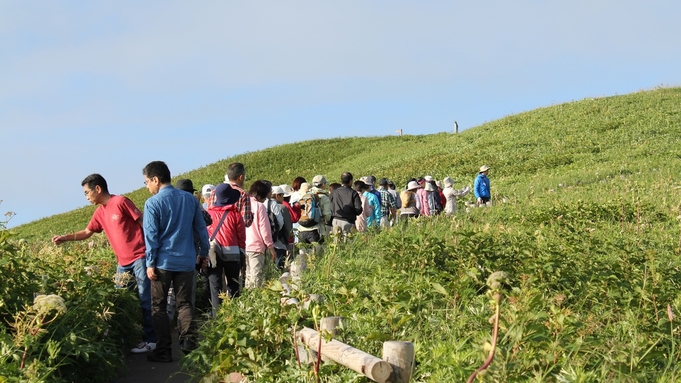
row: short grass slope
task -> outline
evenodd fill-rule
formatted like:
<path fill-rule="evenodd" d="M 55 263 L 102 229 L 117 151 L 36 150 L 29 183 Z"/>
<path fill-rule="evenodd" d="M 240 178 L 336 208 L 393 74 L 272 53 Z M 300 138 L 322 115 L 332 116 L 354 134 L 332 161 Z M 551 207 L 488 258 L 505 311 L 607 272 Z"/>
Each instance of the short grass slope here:
<path fill-rule="evenodd" d="M 679 258 L 681 235 L 678 221 L 680 193 L 681 89 L 671 88 L 562 104 L 504 118 L 461 133 L 420 136 L 348 138 L 302 142 L 239 155 L 182 175 L 199 184 L 221 182 L 228 163 L 239 160 L 247 166 L 247 183 L 262 178 L 281 184 L 301 175 L 309 179 L 316 174 L 325 174 L 333 183 L 343 171 L 389 177 L 401 186 L 411 176 L 453 177 L 459 187 L 471 184 L 480 164 L 490 164 L 494 207 L 463 210 L 455 217 L 421 218 L 409 226 L 357 236 L 347 243 L 331 246 L 309 260 L 309 271 L 295 295 L 303 302 L 311 292 L 324 295 L 324 303 L 307 309 L 280 305 L 277 282 L 224 304 L 217 320 L 205 326 L 201 347 L 188 358 L 187 368 L 216 381 L 237 370 L 257 382 L 323 381 L 328 382 L 365 381 L 354 372 L 330 364 L 319 369 L 297 364 L 290 329 L 313 325 L 320 316 L 346 316 L 348 324 L 337 339 L 379 356 L 382 340 L 412 340 L 416 345 L 417 362 L 412 382 L 464 381 L 486 358 L 487 343 L 491 343 L 490 306 L 485 280 L 494 270 L 509 273 L 501 306 L 500 338 L 494 361 L 483 378 L 487 381 L 532 382 L 663 382 L 679 380 L 679 315 L 681 308 Z M 46 242 L 52 233 L 80 229 L 86 225 L 92 210 L 87 208 L 18 227 L 19 236 Z M 148 196 L 146 190 L 136 190 L 129 195 L 140 207 Z"/>

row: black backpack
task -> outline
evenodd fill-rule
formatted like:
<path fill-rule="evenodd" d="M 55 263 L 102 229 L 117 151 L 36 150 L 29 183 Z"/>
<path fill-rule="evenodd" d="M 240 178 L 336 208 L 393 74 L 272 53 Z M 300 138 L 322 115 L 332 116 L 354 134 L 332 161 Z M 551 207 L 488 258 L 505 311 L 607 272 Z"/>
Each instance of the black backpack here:
<path fill-rule="evenodd" d="M 288 244 L 288 236 L 285 231 L 283 226 L 280 227 L 276 216 L 271 209 L 271 203 L 277 203 L 271 200 L 267 200 L 267 212 L 269 220 L 272 233 L 272 238 L 275 243 L 279 240 L 285 244 Z"/>

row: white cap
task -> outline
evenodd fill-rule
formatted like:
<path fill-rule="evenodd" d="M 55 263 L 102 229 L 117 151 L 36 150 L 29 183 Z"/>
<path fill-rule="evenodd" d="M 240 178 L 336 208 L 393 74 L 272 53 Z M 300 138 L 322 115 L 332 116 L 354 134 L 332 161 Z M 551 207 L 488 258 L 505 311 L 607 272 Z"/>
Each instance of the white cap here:
<path fill-rule="evenodd" d="M 215 186 L 211 184 L 207 184 L 202 187 L 202 195 L 207 196 L 208 196 L 215 190 Z"/>
<path fill-rule="evenodd" d="M 327 184 L 327 180 L 326 180 L 325 176 L 321 175 L 315 175 L 313 179 L 313 186 L 320 186 L 324 184 Z"/>
<path fill-rule="evenodd" d="M 412 190 L 419 189 L 420 187 L 420 185 L 415 181 L 411 181 L 408 183 L 407 190 Z"/>
<path fill-rule="evenodd" d="M 429 175 L 428 175 L 424 177 L 425 180 L 429 182 L 433 181 L 433 177 Z"/>
<path fill-rule="evenodd" d="M 273 195 L 284 194 L 284 190 L 279 186 L 273 186 L 272 189 L 272 193 Z"/>

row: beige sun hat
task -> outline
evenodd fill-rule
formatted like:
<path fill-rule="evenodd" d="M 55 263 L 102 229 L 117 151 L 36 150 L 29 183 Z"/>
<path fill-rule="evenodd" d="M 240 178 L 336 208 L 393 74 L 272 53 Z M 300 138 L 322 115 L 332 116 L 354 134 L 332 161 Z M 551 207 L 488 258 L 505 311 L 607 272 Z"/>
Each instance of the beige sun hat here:
<path fill-rule="evenodd" d="M 445 187 L 449 187 L 453 186 L 454 182 L 454 180 L 453 179 L 449 177 L 445 177 L 443 180 L 443 183 Z"/>
<path fill-rule="evenodd" d="M 420 185 L 415 181 L 410 181 L 407 186 L 407 190 L 414 190 L 420 188 Z"/>
<path fill-rule="evenodd" d="M 430 192 L 434 191 L 433 185 L 429 182 L 427 182 L 424 189 L 427 191 L 432 191 Z"/>
<path fill-rule="evenodd" d="M 479 172 L 481 173 L 485 171 L 487 171 L 491 168 L 490 167 L 486 165 L 482 165 L 484 166 L 481 166 Z"/>

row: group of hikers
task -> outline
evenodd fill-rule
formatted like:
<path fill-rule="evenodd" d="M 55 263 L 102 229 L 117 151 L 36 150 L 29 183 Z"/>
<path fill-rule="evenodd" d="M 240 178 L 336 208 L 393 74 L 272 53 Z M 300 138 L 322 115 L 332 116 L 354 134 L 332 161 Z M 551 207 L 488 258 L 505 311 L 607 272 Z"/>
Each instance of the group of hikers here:
<path fill-rule="evenodd" d="M 258 288 L 263 282 L 266 258 L 282 269 L 293 256 L 295 243 L 320 247 L 332 233 L 344 238 L 352 232 L 384 229 L 420 216 L 443 214 L 452 215 L 457 211 L 456 198 L 467 195 L 471 188 L 453 189 L 454 181 L 448 176 L 440 182 L 429 176 L 409 180 L 404 189 L 398 191 L 392 180 L 367 175 L 356 181 L 350 172 L 342 173 L 339 183 L 329 183 L 324 175 L 315 175 L 309 183 L 302 177 L 295 178 L 291 185 L 274 185 L 266 180 L 257 180 L 245 191 L 246 168 L 240 163 L 233 163 L 228 166 L 224 181 L 216 186 L 211 184 L 204 185 L 199 194 L 190 179 L 180 179 L 172 186 L 170 170 L 163 161 L 153 161 L 143 168 L 144 183 L 152 196 L 145 202 L 143 214 L 128 197 L 110 194 L 106 181 L 100 174 L 91 174 L 82 181 L 83 191 L 89 202 L 98 206 L 86 228 L 70 234 L 53 236 L 55 246 L 67 241 L 83 240 L 104 231 L 117 258 L 117 273 L 129 273 L 135 281 L 126 287 L 137 289 L 143 316 L 143 341 L 132 349 L 133 354 L 149 352 L 147 359 L 153 362 L 172 362 L 171 324 L 176 310 L 181 350 L 185 353 L 197 348 L 194 314 L 196 308 L 205 308 L 214 316 L 223 296 L 239 297 L 242 288 Z M 487 205 L 491 199 L 487 165 L 481 167 L 473 186 L 477 205 Z"/>

